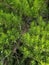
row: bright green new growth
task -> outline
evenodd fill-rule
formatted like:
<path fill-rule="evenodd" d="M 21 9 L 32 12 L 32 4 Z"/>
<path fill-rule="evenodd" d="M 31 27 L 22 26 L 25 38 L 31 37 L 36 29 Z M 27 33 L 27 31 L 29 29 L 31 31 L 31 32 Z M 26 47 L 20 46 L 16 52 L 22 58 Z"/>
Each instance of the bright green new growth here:
<path fill-rule="evenodd" d="M 49 11 L 48 3 L 49 1 L 45 0 L 1 0 L 0 3 L 0 65 L 49 65 L 49 18 L 48 20 L 49 15 L 48 11 Z"/>

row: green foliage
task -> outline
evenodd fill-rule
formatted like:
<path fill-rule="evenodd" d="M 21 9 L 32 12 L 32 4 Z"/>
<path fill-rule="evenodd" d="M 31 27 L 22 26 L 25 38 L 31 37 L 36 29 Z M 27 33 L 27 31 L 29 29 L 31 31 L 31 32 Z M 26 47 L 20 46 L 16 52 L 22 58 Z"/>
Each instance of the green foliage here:
<path fill-rule="evenodd" d="M 49 17 L 48 15 L 49 7 L 47 7 L 47 0 L 0 0 L 0 65 L 46 65 L 44 64 L 49 65 L 49 21 L 48 17 Z"/>

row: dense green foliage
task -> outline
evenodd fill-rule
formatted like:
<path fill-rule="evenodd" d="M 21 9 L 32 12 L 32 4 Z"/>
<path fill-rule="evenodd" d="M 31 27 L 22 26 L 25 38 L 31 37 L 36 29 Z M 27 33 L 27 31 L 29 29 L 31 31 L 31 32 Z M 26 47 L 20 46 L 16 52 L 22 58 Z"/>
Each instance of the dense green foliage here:
<path fill-rule="evenodd" d="M 49 65 L 49 9 L 48 4 L 49 6 L 49 1 L 47 0 L 0 0 L 0 65 Z"/>

